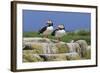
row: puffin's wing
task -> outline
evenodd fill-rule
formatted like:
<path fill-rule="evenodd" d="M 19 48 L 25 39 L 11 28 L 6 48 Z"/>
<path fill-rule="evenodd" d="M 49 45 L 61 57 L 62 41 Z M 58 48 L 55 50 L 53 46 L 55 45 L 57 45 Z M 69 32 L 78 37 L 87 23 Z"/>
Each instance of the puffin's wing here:
<path fill-rule="evenodd" d="M 43 28 L 39 30 L 39 33 L 43 33 L 47 28 L 47 26 L 43 27 Z"/>
<path fill-rule="evenodd" d="M 51 35 L 54 36 L 55 34 L 58 29 L 55 29 L 52 33 Z"/>

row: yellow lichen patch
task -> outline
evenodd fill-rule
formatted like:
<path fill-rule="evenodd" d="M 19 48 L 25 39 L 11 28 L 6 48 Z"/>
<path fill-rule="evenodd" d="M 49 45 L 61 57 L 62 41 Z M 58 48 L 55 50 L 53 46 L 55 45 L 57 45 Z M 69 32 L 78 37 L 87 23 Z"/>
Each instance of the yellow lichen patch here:
<path fill-rule="evenodd" d="M 43 61 L 42 57 L 41 59 L 38 54 L 34 55 L 33 52 L 33 50 L 24 50 L 23 53 L 23 62 L 34 62 Z"/>
<path fill-rule="evenodd" d="M 85 51 L 84 54 L 84 58 L 87 59 L 91 59 L 91 49 L 89 49 Z"/>
<path fill-rule="evenodd" d="M 67 60 L 66 55 L 62 54 L 57 54 L 59 55 L 56 55 L 54 60 L 58 61 L 57 60 L 59 61 L 60 60 Z"/>
<path fill-rule="evenodd" d="M 33 54 L 43 54 L 44 52 L 43 53 L 43 48 L 42 44 L 36 43 L 35 43 L 31 45 Z"/>
<path fill-rule="evenodd" d="M 66 44 L 58 43 L 57 42 L 56 46 L 58 49 L 58 53 L 67 53 L 69 50 L 68 46 Z"/>
<path fill-rule="evenodd" d="M 36 43 L 35 43 L 30 46 L 34 49 L 39 49 L 37 48 L 42 49 L 43 48 L 42 44 Z"/>

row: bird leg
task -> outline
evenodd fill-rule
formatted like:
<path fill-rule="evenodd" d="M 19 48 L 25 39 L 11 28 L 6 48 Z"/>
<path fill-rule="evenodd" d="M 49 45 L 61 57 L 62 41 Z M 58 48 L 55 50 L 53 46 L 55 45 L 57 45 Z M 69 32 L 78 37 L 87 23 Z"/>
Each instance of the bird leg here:
<path fill-rule="evenodd" d="M 56 39 L 59 41 L 61 41 L 61 38 L 59 37 Z"/>
<path fill-rule="evenodd" d="M 47 38 L 48 38 L 48 35 L 44 36 Z"/>
<path fill-rule="evenodd" d="M 43 38 L 48 38 L 48 35 L 44 35 Z"/>

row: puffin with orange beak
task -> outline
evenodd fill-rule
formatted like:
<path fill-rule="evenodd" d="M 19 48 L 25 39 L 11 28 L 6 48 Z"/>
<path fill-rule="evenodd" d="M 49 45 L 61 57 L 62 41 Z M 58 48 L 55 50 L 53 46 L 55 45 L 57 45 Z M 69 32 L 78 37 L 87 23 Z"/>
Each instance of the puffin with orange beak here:
<path fill-rule="evenodd" d="M 56 29 L 52 32 L 52 36 L 56 36 L 54 37 L 59 41 L 60 41 L 62 37 L 66 34 L 65 28 L 63 24 L 59 24 L 61 25 L 58 25 L 57 29 Z"/>
<path fill-rule="evenodd" d="M 50 36 L 53 31 L 53 22 L 50 20 L 48 20 L 46 24 L 48 25 L 44 26 L 41 30 L 40 28 L 39 34 L 41 34 L 45 37 L 48 38 L 49 34 Z"/>

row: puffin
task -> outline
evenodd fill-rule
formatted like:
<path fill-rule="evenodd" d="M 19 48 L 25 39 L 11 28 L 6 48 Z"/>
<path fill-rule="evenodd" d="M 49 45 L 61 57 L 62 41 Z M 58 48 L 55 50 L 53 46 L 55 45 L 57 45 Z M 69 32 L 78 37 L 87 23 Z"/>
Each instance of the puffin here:
<path fill-rule="evenodd" d="M 54 30 L 51 35 L 54 36 L 55 36 L 55 38 L 59 41 L 61 41 L 61 39 L 66 33 L 65 28 L 63 24 L 59 24 L 61 25 L 58 25 L 57 29 Z"/>
<path fill-rule="evenodd" d="M 45 37 L 48 38 L 49 34 L 50 36 L 53 31 L 53 22 L 50 20 L 49 20 L 45 23 L 48 24 L 39 30 L 39 34 L 41 34 Z"/>

